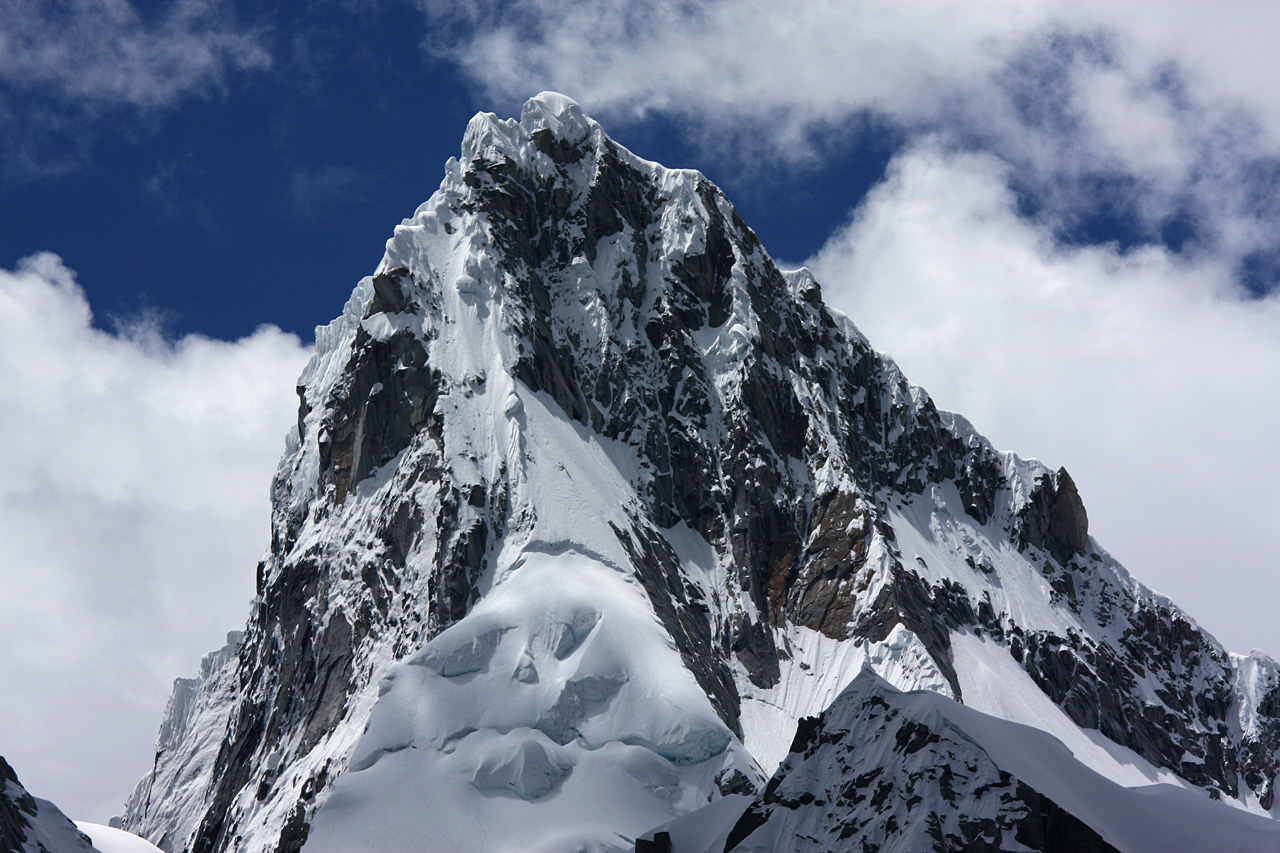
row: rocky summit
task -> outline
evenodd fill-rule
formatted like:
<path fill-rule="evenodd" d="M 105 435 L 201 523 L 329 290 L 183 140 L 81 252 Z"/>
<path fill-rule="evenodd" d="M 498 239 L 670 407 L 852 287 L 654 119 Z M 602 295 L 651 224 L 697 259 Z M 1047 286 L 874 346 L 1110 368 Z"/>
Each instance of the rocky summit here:
<path fill-rule="evenodd" d="M 1274 787 L 1280 764 L 1280 669 L 1269 657 L 1232 655 L 1175 605 L 1136 582 L 1089 534 L 1086 508 L 1070 474 L 995 449 L 961 416 L 941 411 L 824 298 L 807 270 L 780 270 L 722 192 L 701 174 L 644 161 L 616 143 L 570 99 L 546 92 L 526 103 L 518 120 L 476 115 L 437 192 L 395 230 L 373 275 L 359 282 L 338 320 L 316 331 L 316 353 L 298 382 L 299 416 L 273 484 L 272 535 L 246 628 L 174 690 L 150 771 L 129 800 L 123 825 L 172 853 L 382 851 L 774 850 L 1159 850 L 1178 814 L 1243 851 L 1280 846 Z"/>

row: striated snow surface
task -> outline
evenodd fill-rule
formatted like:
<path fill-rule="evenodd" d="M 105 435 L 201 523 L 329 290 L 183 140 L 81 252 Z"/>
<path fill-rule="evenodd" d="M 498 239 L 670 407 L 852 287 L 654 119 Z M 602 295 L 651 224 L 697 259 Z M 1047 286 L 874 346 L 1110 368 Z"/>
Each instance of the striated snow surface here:
<path fill-rule="evenodd" d="M 198 806 L 207 790 L 239 685 L 236 678 L 237 653 L 243 640 L 242 631 L 229 632 L 225 647 L 203 656 L 198 677 L 176 679 L 157 740 L 153 773 L 141 780 L 129 800 L 129 806 L 147 816 L 150 826 L 163 825 L 166 829 L 153 840 L 163 849 L 177 849 L 195 831 L 202 816 Z"/>

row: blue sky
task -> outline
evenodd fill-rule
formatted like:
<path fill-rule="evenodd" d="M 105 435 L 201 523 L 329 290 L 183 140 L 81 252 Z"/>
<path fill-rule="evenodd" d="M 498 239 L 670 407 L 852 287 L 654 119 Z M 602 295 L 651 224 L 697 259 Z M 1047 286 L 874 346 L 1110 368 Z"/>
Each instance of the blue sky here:
<path fill-rule="evenodd" d="M 212 16 L 251 34 L 270 60 L 230 71 L 156 106 L 106 105 L 91 118 L 67 96 L 49 87 L 8 93 L 20 117 L 48 108 L 64 126 L 48 140 L 34 140 L 33 164 L 6 152 L 1 262 L 7 265 L 39 249 L 57 252 L 79 275 L 100 318 L 158 310 L 173 333 L 195 332 L 236 339 L 266 321 L 309 338 L 313 326 L 327 322 L 357 279 L 376 264 L 386 232 L 432 191 L 475 106 L 459 76 L 421 51 L 422 21 L 407 4 L 348 11 L 337 5 L 296 15 L 303 3 L 273 9 L 245 3 L 243 8 L 222 7 Z M 144 30 L 167 12 L 163 8 L 142 13 Z M 62 136 L 88 137 L 84 144 L 65 145 Z"/>
<path fill-rule="evenodd" d="M 1280 76 L 1280 9 L 1269 4 L 1026 2 L 714 2 L 347 0 L 322 2 L 11 0 L 0 45 L 0 438 L 12 464 L 0 465 L 0 583 L 0 645 L 0 683 L 29 685 L 0 708 L 0 748 L 32 790 L 84 818 L 106 820 L 144 771 L 170 682 L 245 620 L 256 561 L 267 541 L 267 488 L 296 406 L 293 388 L 315 327 L 336 316 L 354 284 L 375 267 L 391 229 L 432 193 L 476 110 L 518 115 L 520 102 L 544 88 L 566 92 L 640 156 L 705 172 L 725 189 L 775 258 L 812 266 L 827 295 L 944 407 L 962 412 L 998 446 L 1070 468 L 1089 508 L 1093 532 L 1139 579 L 1172 597 L 1233 649 L 1280 651 L 1276 552 L 1280 554 L 1280 457 L 1273 444 L 1280 394 L 1280 93 L 1265 83 Z"/>
<path fill-rule="evenodd" d="M 257 48 L 248 60 L 225 55 L 221 70 L 158 103 L 84 105 L 61 82 L 26 86 L 11 78 L 4 98 L 16 137 L 4 150 L 0 264 L 8 268 L 35 251 L 53 251 L 78 273 L 101 325 L 149 312 L 174 336 L 194 332 L 231 340 L 267 322 L 308 339 L 314 326 L 329 322 L 356 281 L 376 265 L 386 234 L 433 191 L 471 116 L 479 110 L 509 109 L 539 90 L 538 80 L 494 100 L 452 62 L 423 47 L 430 24 L 410 3 L 329 3 L 300 11 L 302 4 L 212 4 L 201 25 L 240 33 Z M 741 163 L 728 152 L 700 150 L 680 123 L 658 114 L 618 123 L 613 135 L 651 159 L 699 168 L 731 188 L 744 213 L 779 257 L 801 259 L 816 251 L 862 193 L 880 176 L 897 139 L 891 128 L 857 128 L 866 145 L 835 144 L 819 175 L 813 167 L 781 173 L 769 165 Z M 138 10 L 138 31 L 162 31 L 171 6 Z M 65 23 L 66 13 L 35 12 L 42 35 Z M 77 18 L 82 4 L 66 4 Z"/>

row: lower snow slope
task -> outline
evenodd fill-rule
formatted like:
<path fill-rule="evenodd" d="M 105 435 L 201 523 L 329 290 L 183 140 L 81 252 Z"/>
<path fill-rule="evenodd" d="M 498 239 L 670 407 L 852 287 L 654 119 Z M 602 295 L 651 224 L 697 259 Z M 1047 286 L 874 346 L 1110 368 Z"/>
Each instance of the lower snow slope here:
<path fill-rule="evenodd" d="M 161 853 L 161 849 L 142 838 L 121 829 L 77 820 L 76 825 L 80 831 L 89 836 L 95 848 L 102 853 Z"/>
<path fill-rule="evenodd" d="M 314 820 L 305 850 L 317 853 L 420 850 L 458 851 L 627 849 L 640 831 L 703 805 L 719 777 L 752 772 L 752 762 L 689 674 L 631 577 L 573 550 L 554 555 L 533 553 L 520 558 L 472 613 L 391 670 L 349 767 Z"/>

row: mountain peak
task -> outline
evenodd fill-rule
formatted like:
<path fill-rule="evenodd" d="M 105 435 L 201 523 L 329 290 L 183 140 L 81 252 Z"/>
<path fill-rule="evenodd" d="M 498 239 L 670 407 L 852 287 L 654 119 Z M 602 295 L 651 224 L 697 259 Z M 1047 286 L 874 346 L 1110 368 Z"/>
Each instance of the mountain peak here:
<path fill-rule="evenodd" d="M 530 136 L 541 130 L 549 130 L 557 138 L 571 145 L 578 145 L 601 126 L 585 115 L 577 102 L 565 95 L 556 92 L 544 91 L 527 100 L 521 111 L 520 125 Z"/>
<path fill-rule="evenodd" d="M 501 119 L 492 113 L 478 112 L 470 121 L 464 135 L 461 160 L 464 166 L 477 162 L 495 164 L 509 162 L 520 168 L 532 167 L 539 155 L 546 155 L 554 164 L 581 162 L 589 148 L 600 146 L 607 136 L 599 124 L 585 114 L 574 100 L 556 92 L 542 92 L 527 101 L 522 107 L 520 119 Z"/>
<path fill-rule="evenodd" d="M 272 539 L 244 640 L 170 706 L 164 751 L 128 806 L 127 827 L 193 853 L 404 849 L 434 838 L 437 849 L 621 849 L 642 832 L 729 794 L 755 794 L 787 754 L 800 719 L 821 715 L 866 666 L 899 689 L 923 689 L 1055 734 L 1099 772 L 1129 782 L 1174 781 L 1253 810 L 1271 809 L 1280 743 L 1280 689 L 1270 677 L 1239 678 L 1238 662 L 1178 610 L 1134 581 L 1089 538 L 1084 507 L 1068 475 L 996 450 L 961 418 L 945 414 L 823 299 L 809 271 L 781 272 L 725 195 L 697 171 L 670 170 L 632 155 L 567 97 L 545 92 L 526 103 L 518 120 L 478 114 L 436 193 L 396 229 L 376 273 L 360 282 L 339 320 L 317 331 L 317 352 L 299 382 L 300 416 L 274 485 Z"/>

